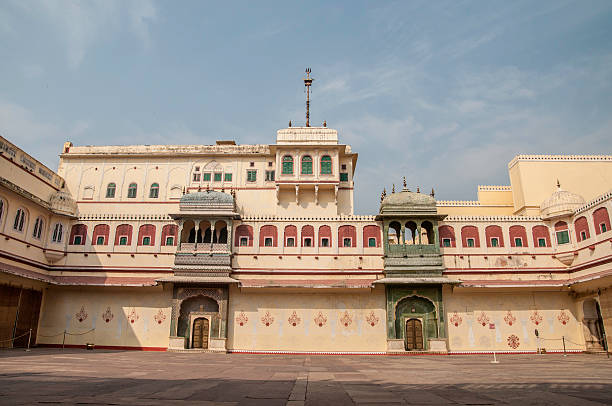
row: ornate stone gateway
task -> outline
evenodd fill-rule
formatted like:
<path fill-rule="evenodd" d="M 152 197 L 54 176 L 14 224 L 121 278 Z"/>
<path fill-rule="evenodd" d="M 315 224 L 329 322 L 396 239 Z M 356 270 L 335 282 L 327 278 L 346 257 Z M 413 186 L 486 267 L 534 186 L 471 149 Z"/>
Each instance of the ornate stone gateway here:
<path fill-rule="evenodd" d="M 169 350 L 178 350 L 194 348 L 222 351 L 226 351 L 228 299 L 228 284 L 239 282 L 231 277 L 231 250 L 233 221 L 239 218 L 232 195 L 214 191 L 207 191 L 183 195 L 180 202 L 180 213 L 170 215 L 179 223 L 179 244 L 175 256 L 174 275 L 158 280 L 172 287 L 173 291 L 171 328 L 169 343 Z"/>
<path fill-rule="evenodd" d="M 376 219 L 383 221 L 384 228 L 383 232 L 385 255 L 385 277 L 375 282 L 386 286 L 387 314 L 387 350 L 391 352 L 412 351 L 424 351 L 447 352 L 448 346 L 445 328 L 442 296 L 443 286 L 447 284 L 459 283 L 443 276 L 444 267 L 437 234 L 437 223 L 446 216 L 437 214 L 436 202 L 432 195 L 410 192 L 404 183 L 404 189 L 400 192 L 382 196 L 380 212 Z"/>

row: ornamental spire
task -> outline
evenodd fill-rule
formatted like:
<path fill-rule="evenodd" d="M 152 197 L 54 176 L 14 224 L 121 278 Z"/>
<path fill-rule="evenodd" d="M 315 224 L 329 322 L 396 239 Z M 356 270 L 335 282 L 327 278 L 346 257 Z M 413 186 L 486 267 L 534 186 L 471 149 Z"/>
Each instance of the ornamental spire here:
<path fill-rule="evenodd" d="M 381 204 L 382 202 L 386 196 L 386 188 L 383 188 L 383 190 L 381 194 Z"/>
<path fill-rule="evenodd" d="M 311 69 L 307 68 L 305 72 L 306 72 L 306 77 L 304 78 L 304 82 L 306 89 L 307 94 L 306 105 L 306 127 L 310 127 L 309 118 L 310 118 L 310 114 L 309 110 L 310 104 L 309 96 L 310 92 L 310 86 L 311 86 L 314 79 L 310 78 Z"/>

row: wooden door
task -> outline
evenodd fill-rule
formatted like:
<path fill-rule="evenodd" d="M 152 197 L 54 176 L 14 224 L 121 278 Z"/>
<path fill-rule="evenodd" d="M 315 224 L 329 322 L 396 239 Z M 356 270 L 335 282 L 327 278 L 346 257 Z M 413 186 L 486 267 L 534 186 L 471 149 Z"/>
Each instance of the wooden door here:
<path fill-rule="evenodd" d="M 199 318 L 194 321 L 193 330 L 193 348 L 200 348 L 207 349 L 208 347 L 209 325 L 209 321 L 204 318 Z"/>
<path fill-rule="evenodd" d="M 406 350 L 424 350 L 423 339 L 422 324 L 420 320 L 416 319 L 410 319 L 406 321 Z"/>

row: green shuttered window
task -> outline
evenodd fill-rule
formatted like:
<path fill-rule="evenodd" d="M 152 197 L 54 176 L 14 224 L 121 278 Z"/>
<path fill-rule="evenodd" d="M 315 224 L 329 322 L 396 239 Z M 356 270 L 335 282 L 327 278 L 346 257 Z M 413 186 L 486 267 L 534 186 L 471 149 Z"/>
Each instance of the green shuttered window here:
<path fill-rule="evenodd" d="M 321 174 L 332 174 L 332 160 L 330 156 L 326 155 L 321 158 Z"/>
<path fill-rule="evenodd" d="M 293 174 L 293 159 L 292 157 L 287 155 L 283 157 L 282 162 L 282 174 Z"/>
<path fill-rule="evenodd" d="M 312 158 L 309 156 L 304 156 L 302 159 L 302 164 L 301 173 L 304 174 L 311 174 L 313 173 L 312 168 Z"/>

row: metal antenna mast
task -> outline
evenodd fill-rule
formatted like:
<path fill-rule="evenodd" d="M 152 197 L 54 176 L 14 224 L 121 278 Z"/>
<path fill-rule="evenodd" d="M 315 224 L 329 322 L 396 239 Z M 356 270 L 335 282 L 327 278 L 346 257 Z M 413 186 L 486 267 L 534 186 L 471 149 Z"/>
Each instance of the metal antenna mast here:
<path fill-rule="evenodd" d="M 309 98 L 309 90 L 312 83 L 314 79 L 310 78 L 311 69 L 307 68 L 305 72 L 306 72 L 306 78 L 304 78 L 304 82 L 306 89 L 307 93 L 306 108 L 306 127 L 310 127 L 309 120 L 310 115 L 309 108 L 310 103 Z"/>

